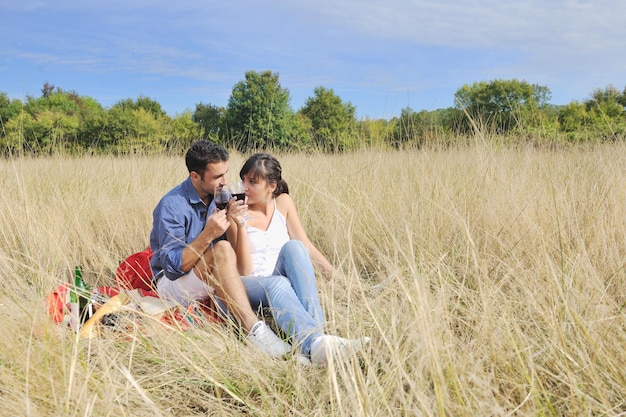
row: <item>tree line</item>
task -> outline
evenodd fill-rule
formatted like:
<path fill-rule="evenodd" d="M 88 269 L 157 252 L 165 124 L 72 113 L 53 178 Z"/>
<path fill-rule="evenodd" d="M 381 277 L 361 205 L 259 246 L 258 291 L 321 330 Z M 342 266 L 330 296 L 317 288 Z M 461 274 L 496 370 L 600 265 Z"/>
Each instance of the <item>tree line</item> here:
<path fill-rule="evenodd" d="M 263 149 L 336 152 L 376 146 L 400 148 L 422 146 L 426 144 L 440 145 L 473 137 L 478 134 L 509 141 L 562 141 L 569 142 L 622 140 L 626 133 L 626 88 L 621 92 L 613 86 L 595 89 L 587 100 L 556 106 L 550 104 L 551 93 L 548 87 L 517 80 L 491 80 L 462 86 L 455 94 L 455 105 L 449 108 L 417 112 L 409 107 L 402 109 L 400 116 L 389 119 L 356 119 L 356 106 L 341 99 L 331 88 L 317 87 L 301 109 L 294 111 L 290 106 L 289 90 L 281 86 L 278 73 L 247 71 L 244 79 L 234 85 L 226 107 L 202 103 L 195 104 L 195 108 L 173 116 L 167 115 L 158 102 L 147 97 L 123 99 L 106 109 L 93 98 L 44 83 L 39 97 L 27 96 L 25 100 L 10 99 L 5 92 L 0 92 L 0 151 L 5 155 L 42 154 L 62 151 L 72 153 L 143 153 L 185 150 L 194 139 L 207 138 L 242 152 Z"/>

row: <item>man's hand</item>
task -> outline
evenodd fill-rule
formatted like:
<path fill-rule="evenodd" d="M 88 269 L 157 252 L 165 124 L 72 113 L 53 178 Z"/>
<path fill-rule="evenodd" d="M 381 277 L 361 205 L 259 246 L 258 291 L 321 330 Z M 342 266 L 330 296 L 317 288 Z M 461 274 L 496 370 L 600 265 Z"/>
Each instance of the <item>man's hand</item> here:
<path fill-rule="evenodd" d="M 221 236 L 225 233 L 228 228 L 230 224 L 228 219 L 226 210 L 220 210 L 216 209 L 211 215 L 207 217 L 204 230 L 211 238 L 211 241 Z"/>
<path fill-rule="evenodd" d="M 188 245 L 183 249 L 182 256 L 182 271 L 189 272 L 202 257 L 213 241 L 223 235 L 229 227 L 230 225 L 226 215 L 226 210 L 216 210 L 211 215 L 207 217 L 204 228 L 200 234 Z"/>

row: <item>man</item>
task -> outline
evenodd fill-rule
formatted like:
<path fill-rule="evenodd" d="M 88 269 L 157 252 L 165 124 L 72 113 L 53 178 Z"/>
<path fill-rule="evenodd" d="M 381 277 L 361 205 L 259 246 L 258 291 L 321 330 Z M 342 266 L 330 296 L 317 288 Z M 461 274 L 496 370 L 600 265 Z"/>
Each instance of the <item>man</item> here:
<path fill-rule="evenodd" d="M 237 320 L 252 344 L 274 357 L 282 357 L 291 350 L 290 345 L 279 339 L 265 323 L 259 320 L 249 303 L 244 286 L 237 270 L 235 253 L 231 246 L 223 237 L 230 224 L 225 210 L 209 212 L 215 188 L 227 185 L 226 175 L 228 171 L 228 153 L 224 147 L 206 140 L 201 140 L 192 144 L 186 155 L 185 160 L 189 175 L 187 179 L 167 193 L 159 202 L 153 212 L 153 226 L 150 236 L 150 245 L 153 251 L 151 266 L 157 290 L 162 297 L 186 306 L 192 301 L 203 301 L 215 296 Z"/>

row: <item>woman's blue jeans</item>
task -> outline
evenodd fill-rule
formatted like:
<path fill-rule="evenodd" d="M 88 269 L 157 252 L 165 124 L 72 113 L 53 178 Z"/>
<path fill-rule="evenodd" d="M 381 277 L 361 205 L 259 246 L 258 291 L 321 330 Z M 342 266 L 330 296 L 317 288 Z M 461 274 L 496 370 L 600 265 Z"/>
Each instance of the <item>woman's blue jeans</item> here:
<path fill-rule="evenodd" d="M 310 353 L 311 342 L 316 338 L 324 334 L 324 318 L 318 295 L 315 275 L 309 254 L 305 246 L 299 240 L 290 240 L 281 249 L 273 275 L 266 277 L 242 277 L 243 282 L 252 308 L 269 307 L 278 326 L 281 330 L 291 337 L 305 354 Z"/>

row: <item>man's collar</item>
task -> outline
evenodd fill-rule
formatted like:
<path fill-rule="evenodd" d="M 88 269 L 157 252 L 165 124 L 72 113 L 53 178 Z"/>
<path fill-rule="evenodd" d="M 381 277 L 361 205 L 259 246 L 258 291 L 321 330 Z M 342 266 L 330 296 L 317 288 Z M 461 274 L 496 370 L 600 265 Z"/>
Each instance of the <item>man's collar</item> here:
<path fill-rule="evenodd" d="M 201 202 L 202 202 L 197 192 L 193 186 L 193 184 L 190 177 L 188 177 L 183 183 L 182 185 L 184 192 L 187 197 L 189 202 L 192 204 L 197 204 Z"/>

